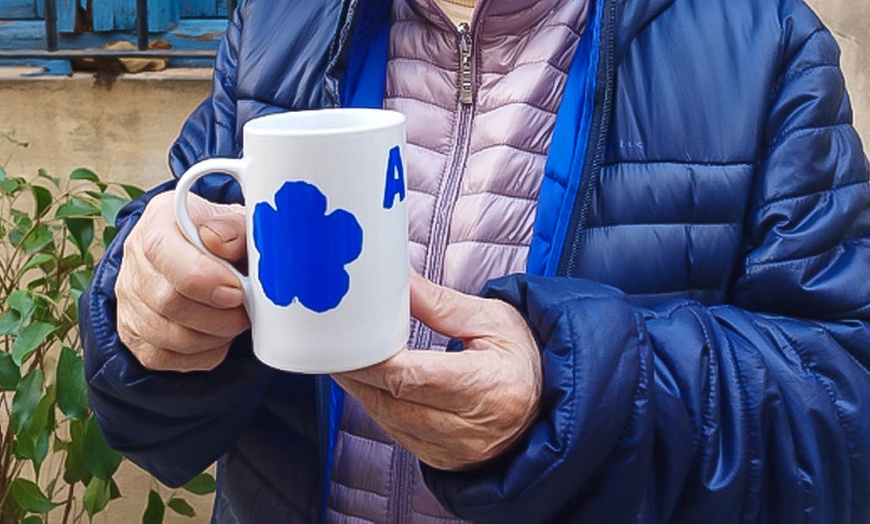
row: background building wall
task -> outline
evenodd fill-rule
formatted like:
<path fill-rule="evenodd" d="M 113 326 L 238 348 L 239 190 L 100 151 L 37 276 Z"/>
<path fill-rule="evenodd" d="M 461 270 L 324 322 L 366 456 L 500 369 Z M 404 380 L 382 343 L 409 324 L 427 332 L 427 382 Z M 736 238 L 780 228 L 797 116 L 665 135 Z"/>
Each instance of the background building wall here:
<path fill-rule="evenodd" d="M 132 75 L 120 78 L 111 84 L 96 82 L 91 74 L 77 74 L 73 77 L 22 77 L 19 71 L 0 68 L 0 131 L 20 141 L 30 143 L 24 150 L 0 138 L 0 162 L 11 175 L 26 176 L 43 167 L 54 176 L 64 176 L 77 167 L 89 167 L 106 179 L 133 183 L 148 187 L 168 178 L 167 153 L 185 118 L 209 92 L 210 71 L 203 69 Z"/>
<path fill-rule="evenodd" d="M 105 179 L 151 187 L 170 176 L 166 164 L 167 152 L 186 117 L 209 92 L 209 71 L 176 71 L 169 74 L 144 74 L 121 78 L 110 86 L 95 83 L 91 75 L 77 75 L 73 78 L 20 78 L 20 71 L 0 70 L 0 132 L 31 145 L 23 149 L 0 137 L 0 163 L 14 176 L 27 176 L 44 167 L 54 176 L 62 176 L 79 166 L 90 167 Z M 870 33 L 865 28 L 870 22 L 870 0 L 809 0 L 811 5 L 827 23 L 842 46 L 842 64 L 853 103 L 856 126 L 864 140 L 866 152 L 870 143 Z M 121 487 L 126 499 L 111 503 L 111 513 L 100 518 L 98 522 L 131 522 L 138 519 L 144 506 L 150 484 L 147 476 L 129 466 Z M 175 519 L 167 512 L 168 522 L 208 523 L 209 497 L 190 497 L 200 515 L 195 519 Z"/>
<path fill-rule="evenodd" d="M 864 150 L 870 153 L 870 89 L 870 31 L 866 30 L 870 22 L 870 0 L 809 0 L 808 2 L 824 21 L 837 39 L 842 50 L 841 61 L 853 105 L 856 126 L 864 142 Z"/>

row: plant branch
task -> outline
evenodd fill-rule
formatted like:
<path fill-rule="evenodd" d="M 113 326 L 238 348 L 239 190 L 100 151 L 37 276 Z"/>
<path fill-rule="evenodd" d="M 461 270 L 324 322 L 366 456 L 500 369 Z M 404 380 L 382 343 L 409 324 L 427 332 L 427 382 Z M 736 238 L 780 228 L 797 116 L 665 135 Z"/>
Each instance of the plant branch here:
<path fill-rule="evenodd" d="M 67 497 L 65 503 L 64 516 L 63 514 L 62 524 L 67 524 L 70 516 L 73 504 L 74 496 L 74 492 L 75 484 L 68 484 L 68 492 Z"/>

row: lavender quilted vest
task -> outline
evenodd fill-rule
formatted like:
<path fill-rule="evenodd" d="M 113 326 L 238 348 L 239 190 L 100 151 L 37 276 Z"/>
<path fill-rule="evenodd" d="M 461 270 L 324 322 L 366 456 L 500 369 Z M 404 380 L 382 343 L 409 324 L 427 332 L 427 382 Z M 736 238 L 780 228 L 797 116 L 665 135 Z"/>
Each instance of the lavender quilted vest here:
<path fill-rule="evenodd" d="M 410 219 L 411 266 L 430 279 L 467 293 L 477 293 L 488 279 L 524 270 L 535 216 L 536 203 L 557 110 L 571 61 L 586 20 L 588 2 L 565 0 L 479 0 L 471 26 L 455 27 L 432 0 L 398 0 L 394 2 L 385 106 L 402 112 L 407 116 L 408 144 L 406 156 Z M 432 497 L 423 484 L 416 457 L 394 443 L 368 416 L 352 397 L 346 396 L 333 462 L 326 522 L 361 523 L 418 523 L 457 522 Z M 443 349 L 447 339 L 416 323 L 412 327 L 410 347 Z"/>

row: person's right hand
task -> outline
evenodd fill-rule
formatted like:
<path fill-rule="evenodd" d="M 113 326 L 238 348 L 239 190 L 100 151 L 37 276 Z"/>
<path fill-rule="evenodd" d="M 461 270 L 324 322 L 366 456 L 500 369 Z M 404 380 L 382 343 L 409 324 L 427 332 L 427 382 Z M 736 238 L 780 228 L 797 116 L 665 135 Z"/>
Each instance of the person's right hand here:
<path fill-rule="evenodd" d="M 229 270 L 197 249 L 185 238 L 177 225 L 173 208 L 173 191 L 154 197 L 124 243 L 124 255 L 115 288 L 117 299 L 117 322 L 120 339 L 146 368 L 153 370 L 191 371 L 212 369 L 225 359 L 231 340 L 251 325 L 243 306 L 242 284 Z M 212 204 L 192 194 L 189 198 L 190 215 L 205 246 L 218 256 L 233 263 L 245 257 L 245 217 L 241 207 Z"/>

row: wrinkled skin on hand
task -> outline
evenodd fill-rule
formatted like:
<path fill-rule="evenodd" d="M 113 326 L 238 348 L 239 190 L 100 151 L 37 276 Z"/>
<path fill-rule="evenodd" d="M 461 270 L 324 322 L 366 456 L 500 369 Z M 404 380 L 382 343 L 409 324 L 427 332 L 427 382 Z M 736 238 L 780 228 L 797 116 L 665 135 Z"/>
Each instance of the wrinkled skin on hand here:
<path fill-rule="evenodd" d="M 191 371 L 212 369 L 223 361 L 233 338 L 251 326 L 244 308 L 242 285 L 228 269 L 196 248 L 184 237 L 176 223 L 173 207 L 173 191 L 157 196 L 151 201 L 124 243 L 124 254 L 116 285 L 118 329 L 119 337 L 144 367 L 153 370 Z M 240 207 L 213 204 L 191 194 L 189 202 L 190 214 L 206 247 L 220 257 L 236 263 L 245 256 L 245 217 Z"/>
<path fill-rule="evenodd" d="M 539 348 L 525 321 L 515 309 L 503 302 L 466 295 L 432 283 L 417 274 L 411 276 L 411 314 L 437 332 L 463 341 L 465 349 L 456 353 L 416 350 L 403 350 L 388 361 L 360 370 L 334 375 L 334 379 L 349 393 L 360 401 L 368 413 L 398 443 L 416 455 L 422 462 L 443 470 L 462 470 L 480 465 L 502 454 L 519 440 L 538 415 L 542 384 L 542 372 Z"/>

